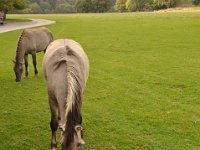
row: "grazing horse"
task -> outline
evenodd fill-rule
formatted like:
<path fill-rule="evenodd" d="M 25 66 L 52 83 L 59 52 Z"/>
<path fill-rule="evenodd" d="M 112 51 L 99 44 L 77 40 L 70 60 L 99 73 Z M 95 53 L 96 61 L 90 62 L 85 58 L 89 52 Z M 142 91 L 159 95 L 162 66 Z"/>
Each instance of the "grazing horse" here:
<path fill-rule="evenodd" d="M 36 76 L 38 73 L 38 71 L 36 67 L 36 53 L 41 51 L 44 50 L 44 53 L 49 44 L 53 41 L 53 37 L 51 32 L 46 28 L 42 27 L 43 28 L 28 29 L 24 29 L 21 34 L 18 41 L 15 60 L 14 63 L 14 70 L 16 77 L 16 82 L 22 81 L 21 80 L 23 65 L 23 60 L 25 60 L 25 74 L 27 78 L 28 76 L 28 54 L 31 54 L 32 56 L 35 74 Z"/>
<path fill-rule="evenodd" d="M 51 112 L 51 118 L 50 125 L 52 133 L 51 146 L 51 150 L 56 150 L 57 145 L 56 142 L 56 131 L 58 127 L 61 129 L 61 140 L 62 150 L 77 150 L 81 148 L 85 144 L 82 138 L 82 123 L 81 108 L 83 96 L 83 92 L 85 88 L 88 77 L 89 71 L 89 63 L 88 58 L 81 46 L 76 42 L 72 40 L 64 39 L 56 40 L 49 45 L 44 56 L 42 65 L 45 78 L 47 83 L 49 103 Z"/>

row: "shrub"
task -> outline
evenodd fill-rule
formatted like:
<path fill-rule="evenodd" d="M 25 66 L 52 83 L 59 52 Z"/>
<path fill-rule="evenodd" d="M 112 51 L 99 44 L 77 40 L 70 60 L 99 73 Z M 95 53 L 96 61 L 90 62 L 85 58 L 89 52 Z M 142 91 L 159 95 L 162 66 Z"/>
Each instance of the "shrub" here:
<path fill-rule="evenodd" d="M 40 6 L 36 3 L 33 3 L 29 5 L 29 9 L 30 8 L 32 12 L 30 13 L 41 13 L 42 11 Z"/>
<path fill-rule="evenodd" d="M 57 6 L 56 5 L 55 12 L 58 13 L 72 13 L 76 12 L 75 7 L 69 4 L 61 4 Z"/>
<path fill-rule="evenodd" d="M 154 10 L 164 9 L 168 8 L 175 7 L 178 1 L 179 0 L 152 0 L 146 5 L 152 8 Z"/>
<path fill-rule="evenodd" d="M 192 0 L 192 3 L 195 5 L 199 5 L 200 4 L 200 0 Z"/>
<path fill-rule="evenodd" d="M 126 0 L 116 0 L 116 2 L 115 7 L 117 11 L 121 12 L 125 12 L 126 10 Z"/>
<path fill-rule="evenodd" d="M 146 0 L 127 0 L 126 3 L 126 9 L 129 11 L 139 11 L 143 9 L 145 5 Z"/>

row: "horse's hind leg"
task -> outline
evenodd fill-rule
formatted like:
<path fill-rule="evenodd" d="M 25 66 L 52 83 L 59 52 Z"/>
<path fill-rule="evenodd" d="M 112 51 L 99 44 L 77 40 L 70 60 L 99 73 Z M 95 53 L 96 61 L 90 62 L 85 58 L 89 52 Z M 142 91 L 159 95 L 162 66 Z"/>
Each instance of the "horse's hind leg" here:
<path fill-rule="evenodd" d="M 25 65 L 25 76 L 27 79 L 28 75 L 28 54 L 26 54 L 24 55 Z"/>
<path fill-rule="evenodd" d="M 54 100 L 49 97 L 49 102 L 51 113 L 51 118 L 50 125 L 52 133 L 51 146 L 51 150 L 56 150 L 57 145 L 56 138 L 56 133 L 58 126 L 58 119 L 57 110 L 58 112 L 57 108 L 57 104 Z"/>
<path fill-rule="evenodd" d="M 32 53 L 33 64 L 34 66 L 35 75 L 38 75 L 38 71 L 36 65 L 37 65 L 36 58 L 36 53 Z"/>

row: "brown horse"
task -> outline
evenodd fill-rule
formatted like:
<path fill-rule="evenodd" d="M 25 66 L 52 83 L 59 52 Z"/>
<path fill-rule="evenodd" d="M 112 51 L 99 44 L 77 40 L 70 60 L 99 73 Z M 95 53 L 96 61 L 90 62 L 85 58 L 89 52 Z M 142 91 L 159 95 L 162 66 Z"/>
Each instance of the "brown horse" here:
<path fill-rule="evenodd" d="M 29 29 L 24 29 L 19 38 L 19 40 L 17 46 L 16 55 L 14 63 L 14 70 L 16 77 L 16 82 L 22 81 L 21 80 L 23 65 L 23 60 L 25 60 L 25 74 L 27 78 L 28 76 L 28 54 L 31 54 L 32 56 L 35 74 L 36 76 L 38 73 L 38 71 L 36 65 L 36 53 L 39 52 L 43 50 L 45 51 L 48 45 L 53 41 L 53 37 L 51 32 L 46 28 L 42 27 L 43 28 Z"/>
<path fill-rule="evenodd" d="M 81 148 L 85 144 L 82 138 L 82 123 L 81 108 L 83 96 L 83 92 L 85 88 L 88 77 L 89 71 L 89 63 L 88 58 L 81 46 L 76 42 L 72 40 L 62 39 L 58 39 L 60 40 L 56 40 L 49 45 L 44 56 L 43 63 L 42 63 L 44 75 L 47 82 L 49 102 L 51 113 L 51 119 L 50 126 L 52 131 L 51 148 L 53 150 L 55 150 L 57 145 L 56 142 L 56 132 L 58 125 L 61 130 L 61 140 L 62 150 L 77 150 Z"/>

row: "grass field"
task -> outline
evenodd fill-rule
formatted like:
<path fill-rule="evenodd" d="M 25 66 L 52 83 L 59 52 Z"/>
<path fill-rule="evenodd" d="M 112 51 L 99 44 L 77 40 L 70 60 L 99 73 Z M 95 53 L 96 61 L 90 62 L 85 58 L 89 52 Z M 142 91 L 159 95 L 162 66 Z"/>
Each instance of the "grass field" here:
<path fill-rule="evenodd" d="M 82 109 L 84 133 L 84 139 L 86 143 L 85 150 L 132 150 L 136 149 L 145 150 L 200 150 L 200 11 L 189 12 L 130 13 L 118 14 L 82 14 L 60 15 L 8 15 L 8 18 L 24 19 L 27 18 L 40 18 L 56 20 L 56 24 L 47 26 L 53 33 L 55 39 L 62 38 L 70 38 L 80 42 L 88 55 L 90 62 L 90 75 L 86 90 L 84 94 L 84 100 Z M 0 34 L 0 143 L 0 150 L 45 150 L 50 149 L 50 126 L 49 128 L 50 114 L 48 104 L 46 88 L 41 67 L 43 52 L 37 55 L 38 60 L 39 76 L 34 78 L 32 61 L 29 55 L 30 69 L 30 75 L 28 80 L 23 79 L 21 83 L 16 83 L 11 60 L 15 57 L 15 51 L 18 38 L 21 30 Z"/>

